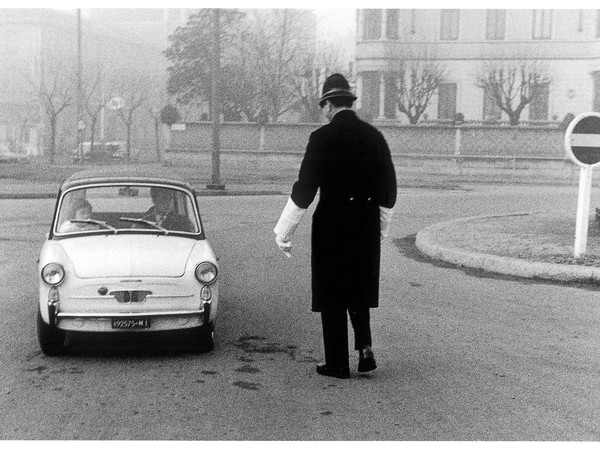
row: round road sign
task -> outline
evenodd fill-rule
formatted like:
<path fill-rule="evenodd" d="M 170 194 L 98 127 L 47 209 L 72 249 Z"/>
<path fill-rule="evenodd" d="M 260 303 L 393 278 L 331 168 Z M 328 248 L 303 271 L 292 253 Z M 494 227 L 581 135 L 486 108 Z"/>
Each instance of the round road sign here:
<path fill-rule="evenodd" d="M 122 97 L 115 96 L 110 99 L 107 104 L 108 109 L 113 110 L 118 110 L 122 108 L 124 106 L 125 102 Z"/>
<path fill-rule="evenodd" d="M 578 165 L 585 167 L 595 166 L 600 163 L 600 113 L 592 112 L 581 114 L 574 118 L 568 127 L 565 133 L 565 148 L 570 158 Z"/>

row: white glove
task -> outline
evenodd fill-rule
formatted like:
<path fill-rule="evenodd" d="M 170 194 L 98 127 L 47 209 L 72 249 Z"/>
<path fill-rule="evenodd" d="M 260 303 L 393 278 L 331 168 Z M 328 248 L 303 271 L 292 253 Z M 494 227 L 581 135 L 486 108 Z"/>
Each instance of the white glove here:
<path fill-rule="evenodd" d="M 291 246 L 292 248 L 291 238 L 303 216 L 307 209 L 296 206 L 290 196 L 282 212 L 277 224 L 273 230 L 276 235 L 276 242 L 278 246 L 284 253 L 287 257 L 291 257 Z"/>
<path fill-rule="evenodd" d="M 391 220 L 393 213 L 393 209 L 387 208 L 379 205 L 380 213 L 380 232 L 382 242 L 388 235 L 391 224 Z"/>
<path fill-rule="evenodd" d="M 292 244 L 291 240 L 284 240 L 279 236 L 275 236 L 276 243 L 281 251 L 284 252 L 285 256 L 289 258 L 291 257 L 291 252 Z"/>

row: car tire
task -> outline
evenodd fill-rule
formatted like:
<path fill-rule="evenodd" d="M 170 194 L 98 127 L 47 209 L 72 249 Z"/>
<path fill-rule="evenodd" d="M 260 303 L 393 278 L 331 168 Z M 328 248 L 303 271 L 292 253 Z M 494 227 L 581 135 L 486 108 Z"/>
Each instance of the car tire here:
<path fill-rule="evenodd" d="M 44 322 L 40 312 L 38 309 L 37 320 L 37 331 L 39 344 L 43 353 L 48 356 L 56 356 L 61 355 L 64 351 L 64 347 L 66 332 L 55 327 L 52 327 Z"/>
<path fill-rule="evenodd" d="M 196 335 L 196 340 L 195 345 L 197 353 L 206 353 L 211 352 L 214 348 L 214 330 L 211 326 L 208 330 L 203 327 L 202 326 Z"/>

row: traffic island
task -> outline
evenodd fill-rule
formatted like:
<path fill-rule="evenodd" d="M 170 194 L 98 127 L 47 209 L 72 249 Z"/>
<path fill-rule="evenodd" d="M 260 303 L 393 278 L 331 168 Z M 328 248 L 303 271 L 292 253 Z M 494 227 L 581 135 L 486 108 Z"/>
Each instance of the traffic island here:
<path fill-rule="evenodd" d="M 586 254 L 579 258 L 573 257 L 575 232 L 575 218 L 561 215 L 557 213 L 533 213 L 527 212 L 518 214 L 470 217 L 436 224 L 423 229 L 416 235 L 416 246 L 423 253 L 431 258 L 459 266 L 482 270 L 503 275 L 577 283 L 600 284 L 600 228 L 595 220 L 590 222 Z"/>

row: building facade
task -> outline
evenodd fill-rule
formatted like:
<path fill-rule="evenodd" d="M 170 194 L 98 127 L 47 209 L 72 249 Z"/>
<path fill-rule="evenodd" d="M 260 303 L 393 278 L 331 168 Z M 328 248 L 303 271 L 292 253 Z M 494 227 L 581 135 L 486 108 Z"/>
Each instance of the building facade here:
<path fill-rule="evenodd" d="M 359 100 L 357 107 L 373 119 L 398 121 L 407 124 L 406 116 L 398 111 L 395 99 L 398 89 L 398 79 L 395 70 L 399 61 L 435 62 L 445 69 L 445 79 L 430 100 L 424 118 L 431 119 L 453 119 L 456 113 L 461 113 L 467 121 L 507 120 L 507 117 L 475 82 L 476 75 L 484 70 L 485 64 L 512 61 L 522 61 L 538 64 L 549 76 L 549 82 L 539 86 L 535 100 L 526 107 L 521 116 L 521 121 L 561 121 L 565 115 L 591 111 L 600 111 L 600 10 L 560 10 L 444 9 L 363 9 L 357 11 L 356 75 Z"/>

